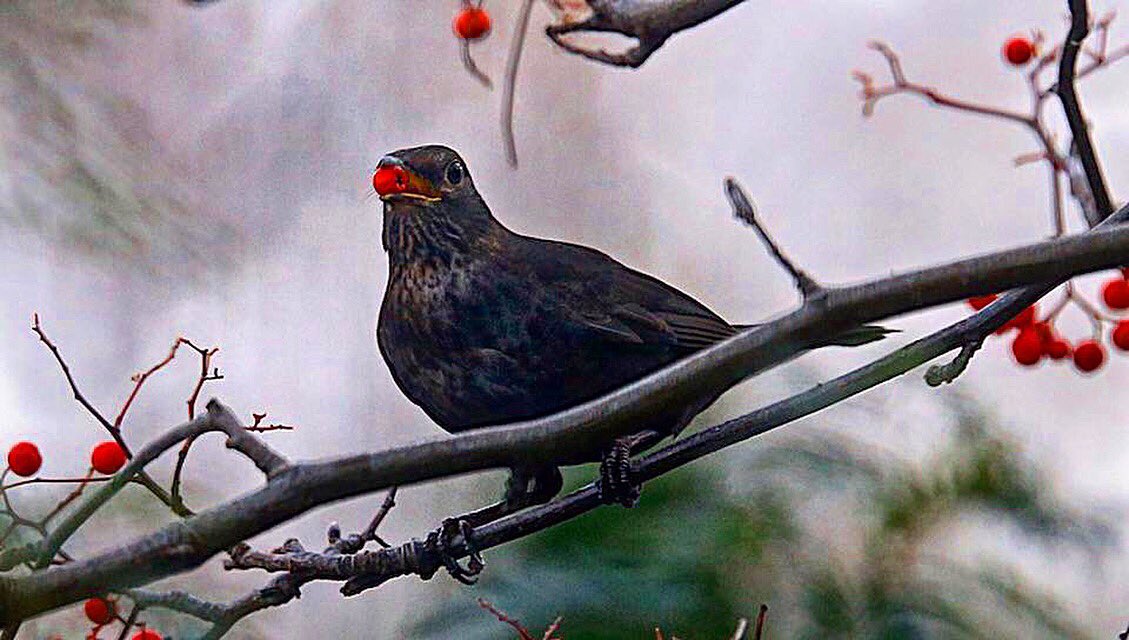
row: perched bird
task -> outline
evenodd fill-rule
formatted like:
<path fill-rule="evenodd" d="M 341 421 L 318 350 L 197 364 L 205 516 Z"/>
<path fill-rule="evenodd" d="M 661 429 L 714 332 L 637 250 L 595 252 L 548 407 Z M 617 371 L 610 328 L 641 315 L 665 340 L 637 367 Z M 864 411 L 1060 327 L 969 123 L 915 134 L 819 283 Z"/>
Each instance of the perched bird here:
<path fill-rule="evenodd" d="M 521 235 L 506 228 L 492 215 L 459 155 L 448 147 L 434 145 L 398 150 L 381 159 L 372 182 L 383 203 L 383 245 L 389 260 L 389 276 L 377 327 L 378 346 L 399 388 L 444 430 L 456 432 L 545 416 L 604 395 L 677 360 L 738 333 L 743 327 L 731 324 L 688 295 L 651 276 L 632 269 L 597 250 L 583 246 Z M 651 417 L 634 437 L 621 439 L 600 450 L 549 460 L 534 467 L 512 469 L 504 503 L 511 510 L 550 499 L 562 488 L 558 465 L 601 460 L 601 489 L 608 489 L 606 500 L 632 504 L 637 494 L 627 474 L 629 453 L 676 434 L 698 413 L 716 399 L 714 395 Z M 853 346 L 882 338 L 881 327 L 862 327 L 831 342 Z"/>

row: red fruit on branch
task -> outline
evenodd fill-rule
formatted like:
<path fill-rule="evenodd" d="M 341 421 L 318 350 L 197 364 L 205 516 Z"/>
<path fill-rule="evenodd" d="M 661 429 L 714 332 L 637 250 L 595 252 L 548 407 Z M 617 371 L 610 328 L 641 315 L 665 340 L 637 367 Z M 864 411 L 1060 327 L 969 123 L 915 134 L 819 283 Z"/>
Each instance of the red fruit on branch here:
<path fill-rule="evenodd" d="M 113 603 L 103 598 L 96 597 L 87 600 L 84 604 L 84 612 L 87 618 L 92 622 L 98 625 L 105 625 L 112 621 L 116 615 L 115 607 Z"/>
<path fill-rule="evenodd" d="M 1056 337 L 1052 339 L 1044 345 L 1044 350 L 1051 360 L 1061 360 L 1070 356 L 1072 352 L 1070 344 L 1064 340 Z"/>
<path fill-rule="evenodd" d="M 1015 66 L 1021 66 L 1026 64 L 1034 58 L 1037 52 L 1035 43 L 1026 37 L 1016 36 L 1005 41 L 1002 50 L 1002 55 L 1007 62 Z"/>
<path fill-rule="evenodd" d="M 488 13 L 482 8 L 473 6 L 465 6 L 455 17 L 453 23 L 453 30 L 457 37 L 466 40 L 475 40 L 485 37 L 491 30 L 491 19 Z"/>
<path fill-rule="evenodd" d="M 1013 355 L 1018 363 L 1025 366 L 1032 366 L 1038 363 L 1041 359 L 1043 355 L 1043 339 L 1038 330 L 1032 325 L 1021 330 L 1013 342 L 1011 347 Z"/>
<path fill-rule="evenodd" d="M 114 474 L 125 465 L 127 458 L 125 453 L 121 446 L 115 441 L 108 441 L 97 444 L 93 449 L 91 455 L 91 466 L 100 473 L 108 475 Z"/>
<path fill-rule="evenodd" d="M 1129 280 L 1122 278 L 1115 278 L 1105 283 L 1102 289 L 1102 297 L 1104 302 L 1110 309 L 1119 310 L 1129 309 Z"/>
<path fill-rule="evenodd" d="M 131 640 L 163 640 L 161 634 L 150 628 L 143 628 L 132 636 Z"/>
<path fill-rule="evenodd" d="M 988 306 L 998 298 L 997 294 L 988 294 L 988 295 L 972 297 L 967 302 L 971 308 L 978 311 Z"/>
<path fill-rule="evenodd" d="M 11 448 L 8 454 L 8 465 L 12 472 L 19 476 L 26 477 L 34 475 L 38 472 L 42 464 L 43 459 L 37 446 L 33 443 L 25 441 L 16 444 Z"/>
<path fill-rule="evenodd" d="M 1129 320 L 1121 320 L 1115 327 L 1111 335 L 1111 339 L 1114 345 L 1119 349 L 1125 351 L 1129 351 Z"/>
<path fill-rule="evenodd" d="M 1075 367 L 1082 372 L 1092 372 L 1100 368 L 1104 362 L 1105 358 L 1105 351 L 1101 344 L 1094 340 L 1088 340 L 1078 344 L 1074 350 L 1073 356 Z"/>
<path fill-rule="evenodd" d="M 1021 329 L 1030 325 L 1035 322 L 1036 308 L 1032 305 L 1020 312 L 1014 317 L 994 332 L 999 336 L 1013 329 Z"/>

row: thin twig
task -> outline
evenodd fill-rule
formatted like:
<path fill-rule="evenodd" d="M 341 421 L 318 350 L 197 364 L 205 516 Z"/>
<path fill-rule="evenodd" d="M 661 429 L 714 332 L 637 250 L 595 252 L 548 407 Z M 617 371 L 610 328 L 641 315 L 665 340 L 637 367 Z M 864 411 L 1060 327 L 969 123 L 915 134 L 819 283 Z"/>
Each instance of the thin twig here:
<path fill-rule="evenodd" d="M 762 640 L 762 636 L 766 621 L 768 610 L 768 606 L 765 604 L 761 604 L 759 610 L 756 621 L 753 640 Z"/>
<path fill-rule="evenodd" d="M 731 638 L 731 640 L 743 640 L 748 627 L 748 620 L 745 618 L 740 618 L 736 629 L 734 633 Z"/>
<path fill-rule="evenodd" d="M 518 634 L 521 640 L 536 640 L 532 634 L 517 620 L 510 617 L 483 598 L 477 598 L 479 606 L 492 614 L 500 621 L 512 627 Z"/>
<path fill-rule="evenodd" d="M 1080 104 L 1075 85 L 1075 76 L 1078 55 L 1083 41 L 1089 33 L 1089 13 L 1087 0 L 1068 0 L 1071 16 L 1071 25 L 1063 45 L 1058 77 L 1057 92 L 1073 137 L 1073 141 L 1076 146 L 1079 159 L 1084 169 L 1095 204 L 1102 218 L 1111 214 L 1114 209 L 1107 185 L 1090 136 L 1088 126 Z"/>
<path fill-rule="evenodd" d="M 114 421 L 114 427 L 120 429 L 128 411 L 144 384 L 150 376 L 170 363 L 175 358 L 177 351 L 183 340 L 178 337 L 174 342 L 167 356 L 145 371 L 137 374 L 133 376 L 132 380 L 135 384 L 131 392 L 122 406 L 117 416 Z"/>
<path fill-rule="evenodd" d="M 218 369 L 211 366 L 212 358 L 218 351 L 220 347 L 204 348 L 199 347 L 187 339 L 182 339 L 183 343 L 197 352 L 200 357 L 200 371 L 192 391 L 186 401 L 188 420 L 194 420 L 196 411 L 196 403 L 205 384 L 210 381 L 218 380 L 223 378 Z M 184 442 L 178 452 L 170 487 L 171 499 L 180 507 L 187 510 L 182 493 L 182 474 L 190 450 L 197 438 L 191 437 Z"/>
<path fill-rule="evenodd" d="M 460 38 L 460 49 L 461 59 L 465 69 L 469 72 L 472 77 L 482 84 L 488 89 L 492 89 L 492 80 L 478 67 L 471 54 L 469 40 Z"/>
<path fill-rule="evenodd" d="M 747 195 L 734 177 L 727 177 L 724 182 L 725 191 L 736 216 L 754 229 L 776 262 L 789 273 L 805 299 L 816 296 L 825 291 L 823 287 L 795 264 L 782 250 L 757 219 L 755 209 Z"/>
<path fill-rule="evenodd" d="M 554 635 L 559 629 L 563 620 L 563 616 L 558 616 L 546 629 L 541 640 L 554 640 Z"/>
<path fill-rule="evenodd" d="M 936 387 L 942 384 L 951 383 L 965 371 L 977 351 L 982 347 L 986 335 L 974 337 L 968 342 L 962 346 L 960 351 L 954 359 L 946 364 L 930 366 L 923 378 L 929 386 Z"/>
<path fill-rule="evenodd" d="M 516 168 L 518 163 L 515 138 L 513 126 L 516 86 L 518 70 L 531 15 L 534 0 L 523 0 L 514 28 L 513 38 L 508 56 L 503 88 L 501 119 L 501 129 L 506 158 L 510 166 Z"/>
<path fill-rule="evenodd" d="M 125 640 L 130 632 L 143 608 L 142 606 L 135 604 L 131 609 L 130 613 L 123 622 L 119 635 L 117 640 Z"/>
<path fill-rule="evenodd" d="M 56 346 L 47 336 L 40 324 L 39 316 L 36 312 L 33 316 L 33 323 L 32 330 L 47 347 L 52 354 L 62 370 L 74 397 L 87 411 L 91 416 L 95 418 L 119 445 L 129 459 L 134 455 L 122 436 L 120 428 L 107 420 L 86 398 L 79 389 L 66 362 L 63 358 L 60 351 Z M 142 471 L 136 480 L 178 515 L 183 516 L 191 515 L 191 512 L 176 504 L 168 492 L 151 478 L 147 472 Z"/>
<path fill-rule="evenodd" d="M 935 104 L 970 113 L 1001 118 L 1029 126 L 1034 123 L 1031 116 L 1003 108 L 979 104 L 959 99 L 943 94 L 936 89 L 909 81 L 905 75 L 899 58 L 889 45 L 879 41 L 871 41 L 868 46 L 883 56 L 887 62 L 894 84 L 880 87 L 875 85 L 872 77 L 860 71 L 854 72 L 854 78 L 862 84 L 863 113 L 867 116 L 872 115 L 877 102 L 885 97 L 898 94 L 913 94 L 926 98 Z"/>

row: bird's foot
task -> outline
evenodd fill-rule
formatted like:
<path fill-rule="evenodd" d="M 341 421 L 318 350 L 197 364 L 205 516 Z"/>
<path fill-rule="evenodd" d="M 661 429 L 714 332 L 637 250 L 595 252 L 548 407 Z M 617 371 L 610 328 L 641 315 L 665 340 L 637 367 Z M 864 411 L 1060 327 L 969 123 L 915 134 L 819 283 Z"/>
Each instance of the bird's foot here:
<path fill-rule="evenodd" d="M 463 584 L 468 585 L 474 585 L 485 566 L 484 561 L 474 542 L 473 535 L 473 528 L 466 520 L 454 518 L 444 520 L 438 532 L 436 542 L 441 561 L 451 577 Z M 465 568 L 455 557 L 452 551 L 454 546 L 455 537 L 461 535 L 468 559 Z"/>
<path fill-rule="evenodd" d="M 633 481 L 634 471 L 631 458 L 632 449 L 638 440 L 635 436 L 626 436 L 616 440 L 605 455 L 600 464 L 600 477 L 596 484 L 600 499 L 605 504 L 618 504 L 629 508 L 635 506 L 641 494 L 641 486 Z"/>

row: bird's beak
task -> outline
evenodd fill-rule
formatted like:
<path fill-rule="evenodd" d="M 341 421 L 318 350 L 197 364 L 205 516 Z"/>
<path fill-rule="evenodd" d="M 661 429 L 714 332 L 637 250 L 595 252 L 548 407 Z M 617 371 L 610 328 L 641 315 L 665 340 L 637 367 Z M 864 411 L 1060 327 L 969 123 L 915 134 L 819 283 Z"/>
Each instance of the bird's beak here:
<path fill-rule="evenodd" d="M 385 202 L 406 199 L 421 200 L 427 202 L 435 202 L 441 200 L 442 194 L 431 181 L 425 178 L 414 171 L 399 158 L 392 156 L 385 156 L 379 163 L 373 177 L 373 188 Z"/>

